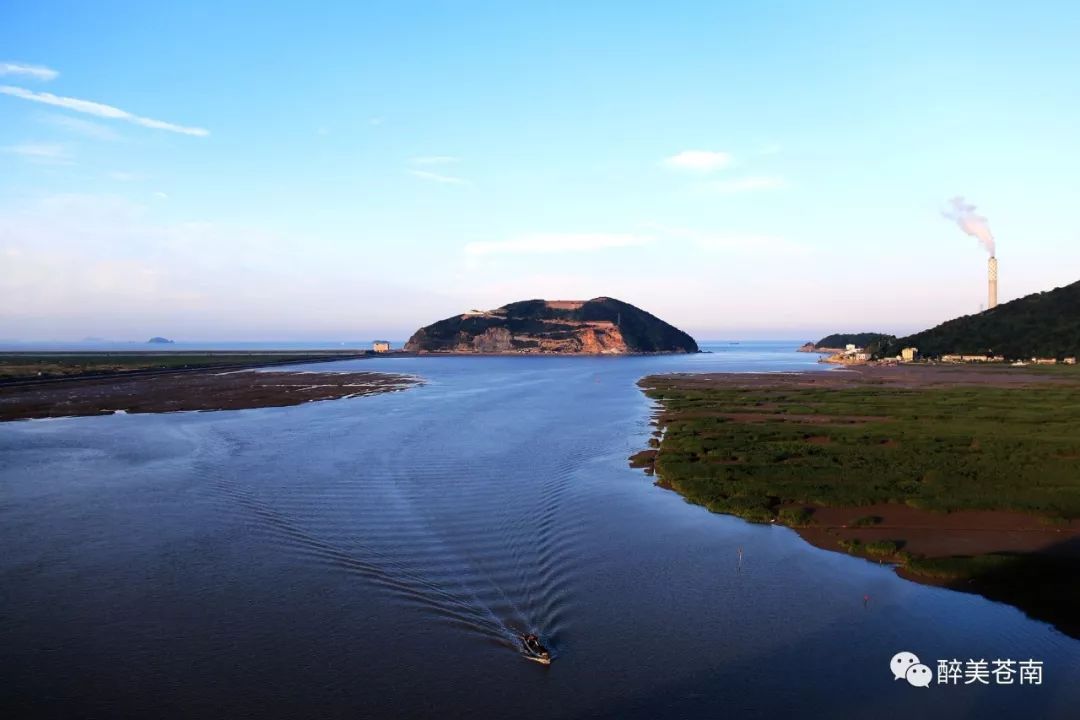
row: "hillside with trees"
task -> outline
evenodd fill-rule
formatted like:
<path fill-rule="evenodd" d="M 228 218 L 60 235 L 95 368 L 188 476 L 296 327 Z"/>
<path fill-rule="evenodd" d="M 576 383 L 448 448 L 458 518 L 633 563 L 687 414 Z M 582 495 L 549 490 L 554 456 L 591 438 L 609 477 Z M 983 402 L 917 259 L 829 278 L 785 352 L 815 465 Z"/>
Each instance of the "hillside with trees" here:
<path fill-rule="evenodd" d="M 829 335 L 814 343 L 815 348 L 822 349 L 844 349 L 849 343 L 861 348 L 866 348 L 872 345 L 878 345 L 895 340 L 895 336 L 882 333 L 870 332 L 862 332 L 860 333 L 837 333 Z"/>
<path fill-rule="evenodd" d="M 923 357 L 937 357 L 947 354 L 982 354 L 1000 356 L 1010 359 L 1028 359 L 1034 357 L 1060 358 L 1080 355 L 1080 281 L 1053 290 L 1025 296 L 976 315 L 965 316 L 951 320 L 929 330 L 894 340 L 886 345 L 881 353 L 885 356 L 897 355 L 902 347 L 916 347 Z"/>

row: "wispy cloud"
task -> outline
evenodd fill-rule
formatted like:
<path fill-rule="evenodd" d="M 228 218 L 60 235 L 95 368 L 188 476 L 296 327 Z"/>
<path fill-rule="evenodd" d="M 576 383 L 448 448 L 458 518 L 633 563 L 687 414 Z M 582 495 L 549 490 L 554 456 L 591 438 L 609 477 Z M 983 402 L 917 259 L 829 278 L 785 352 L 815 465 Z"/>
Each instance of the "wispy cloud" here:
<path fill-rule="evenodd" d="M 716 193 L 727 194 L 756 191 L 772 190 L 787 187 L 787 182 L 784 178 L 776 176 L 748 176 L 741 178 L 725 181 L 710 182 L 705 185 L 706 189 Z"/>
<path fill-rule="evenodd" d="M 26 100 L 67 109 L 104 118 L 122 120 L 145 127 L 200 137 L 209 135 L 209 131 L 203 128 L 183 126 L 163 121 L 136 115 L 116 107 L 92 101 L 60 96 L 44 92 L 36 92 L 13 86 L 0 86 L 0 93 Z"/>
<path fill-rule="evenodd" d="M 459 177 L 431 172 L 422 170 L 410 169 L 409 174 L 421 179 L 433 182 L 445 184 L 466 185 L 471 183 L 467 180 Z"/>
<path fill-rule="evenodd" d="M 556 233 L 542 233 L 526 235 L 504 241 L 468 243 L 464 248 L 465 254 L 473 256 L 498 255 L 516 255 L 578 253 L 585 253 L 617 248 L 640 247 L 651 243 L 651 238 L 643 236 L 628 234 Z"/>
<path fill-rule="evenodd" d="M 711 172 L 728 167 L 733 162 L 733 158 L 729 153 L 717 151 L 699 150 L 685 150 L 664 160 L 663 165 L 673 169 L 703 173 Z"/>
<path fill-rule="evenodd" d="M 66 164 L 70 162 L 70 158 L 62 145 L 56 144 L 31 143 L 4 147 L 2 151 L 17 155 L 33 162 L 52 164 Z"/>
<path fill-rule="evenodd" d="M 51 68 L 35 65 L 13 62 L 0 62 L 0 76 L 14 75 L 32 78 L 37 80 L 50 81 L 58 77 L 59 73 Z"/>
<path fill-rule="evenodd" d="M 121 139 L 120 135 L 110 128 L 102 124 L 80 118 L 57 114 L 47 114 L 43 121 L 52 126 L 60 128 L 81 136 L 97 140 L 114 141 Z"/>
<path fill-rule="evenodd" d="M 459 162 L 460 158 L 454 156 L 442 155 L 429 155 L 427 156 L 418 156 L 409 159 L 409 163 L 415 165 L 442 165 L 451 164 Z"/>

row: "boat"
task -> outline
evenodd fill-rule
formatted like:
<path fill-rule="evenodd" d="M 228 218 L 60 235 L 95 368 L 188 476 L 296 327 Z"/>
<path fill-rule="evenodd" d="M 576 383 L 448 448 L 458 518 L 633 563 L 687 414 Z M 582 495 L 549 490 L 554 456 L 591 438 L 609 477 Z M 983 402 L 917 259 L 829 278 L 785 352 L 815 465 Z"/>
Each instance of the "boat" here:
<path fill-rule="evenodd" d="M 549 650 L 541 644 L 539 637 L 535 634 L 529 633 L 521 636 L 521 642 L 524 656 L 528 659 L 548 666 L 551 662 L 551 655 Z"/>

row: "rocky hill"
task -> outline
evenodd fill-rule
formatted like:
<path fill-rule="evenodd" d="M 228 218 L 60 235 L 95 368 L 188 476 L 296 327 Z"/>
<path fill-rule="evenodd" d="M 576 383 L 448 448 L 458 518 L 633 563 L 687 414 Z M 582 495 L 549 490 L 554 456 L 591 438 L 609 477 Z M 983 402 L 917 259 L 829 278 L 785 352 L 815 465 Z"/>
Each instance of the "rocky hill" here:
<path fill-rule="evenodd" d="M 979 314 L 956 318 L 931 329 L 893 341 L 885 351 L 885 355 L 895 354 L 901 347 L 917 347 L 923 356 L 934 357 L 946 354 L 992 354 L 1011 359 L 1027 359 L 1033 357 L 1062 357 L 1080 355 L 1080 281 L 1054 290 L 1025 296 Z"/>
<path fill-rule="evenodd" d="M 414 352 L 600 354 L 676 352 L 698 352 L 698 346 L 692 337 L 654 316 L 632 305 L 612 298 L 599 297 L 585 301 L 561 301 L 529 300 L 512 303 L 490 311 L 474 311 L 442 320 L 417 330 L 405 345 L 405 350 Z"/>

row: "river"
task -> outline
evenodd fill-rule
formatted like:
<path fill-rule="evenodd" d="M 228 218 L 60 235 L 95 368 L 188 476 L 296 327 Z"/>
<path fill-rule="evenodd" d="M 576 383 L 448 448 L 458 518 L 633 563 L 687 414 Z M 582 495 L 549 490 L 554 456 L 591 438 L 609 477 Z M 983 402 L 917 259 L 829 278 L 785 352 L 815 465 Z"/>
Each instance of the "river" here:
<path fill-rule="evenodd" d="M 650 404 L 634 382 L 654 372 L 821 370 L 814 355 L 794 353 L 791 343 L 743 343 L 692 356 L 570 358 L 506 357 L 383 358 L 317 364 L 316 370 L 382 370 L 419 375 L 427 384 L 404 392 L 293 407 L 226 412 L 77 418 L 0 424 L 0 708 L 7 717 L 507 717 L 526 718 L 905 717 L 1074 717 L 1080 702 L 1080 643 L 1004 604 L 897 579 L 889 567 L 811 547 L 786 528 L 750 524 L 693 507 L 626 463 L 650 436 Z M 934 670 L 939 659 L 1035 659 L 1043 664 L 1042 684 L 913 686 L 893 679 L 888 660 L 901 650 L 914 652 Z M 516 632 L 537 631 L 556 655 L 550 668 L 526 661 L 517 651 Z"/>

